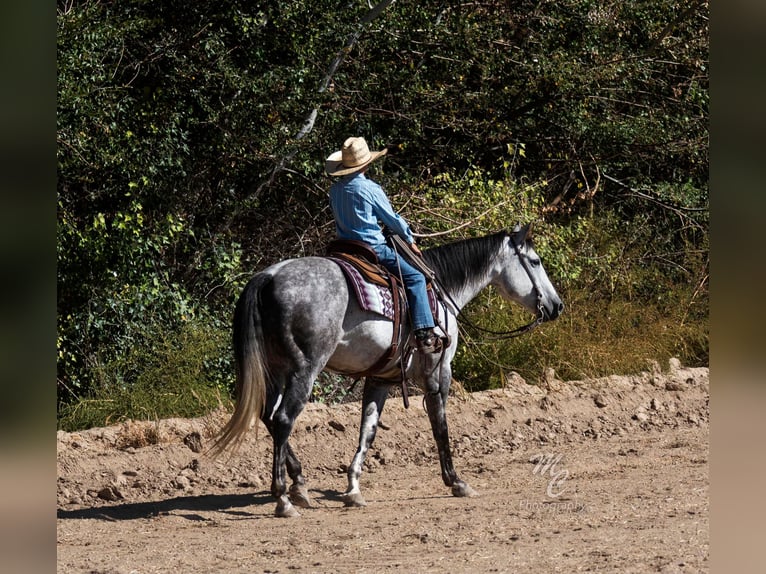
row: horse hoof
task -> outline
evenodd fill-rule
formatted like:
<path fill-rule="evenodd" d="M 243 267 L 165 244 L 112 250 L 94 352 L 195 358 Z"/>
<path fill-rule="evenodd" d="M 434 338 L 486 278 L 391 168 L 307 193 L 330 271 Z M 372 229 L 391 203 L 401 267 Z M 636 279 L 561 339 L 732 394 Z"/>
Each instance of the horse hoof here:
<path fill-rule="evenodd" d="M 293 484 L 290 488 L 288 495 L 291 502 L 296 506 L 303 508 L 311 508 L 312 506 L 308 491 L 305 485 L 301 485 Z"/>
<path fill-rule="evenodd" d="M 458 482 L 453 485 L 451 490 L 454 497 L 474 497 L 478 496 L 478 492 L 477 492 L 465 482 Z"/>
<path fill-rule="evenodd" d="M 347 507 L 363 507 L 367 506 L 367 504 L 361 493 L 357 492 L 355 493 L 347 493 L 343 495 L 344 505 Z"/>
<path fill-rule="evenodd" d="M 300 516 L 300 515 L 293 505 L 288 501 L 279 500 L 276 507 L 275 512 L 275 516 L 282 518 L 296 518 Z"/>

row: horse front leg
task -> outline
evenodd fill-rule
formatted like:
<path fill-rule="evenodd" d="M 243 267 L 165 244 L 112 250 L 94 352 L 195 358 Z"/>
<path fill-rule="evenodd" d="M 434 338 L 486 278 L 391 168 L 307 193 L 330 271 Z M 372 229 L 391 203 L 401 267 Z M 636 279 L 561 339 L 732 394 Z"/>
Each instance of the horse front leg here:
<path fill-rule="evenodd" d="M 375 437 L 379 421 L 389 390 L 385 384 L 377 384 L 370 378 L 366 378 L 364 387 L 362 403 L 362 414 L 358 448 L 348 469 L 348 487 L 343 496 L 345 506 L 360 507 L 367 504 L 360 491 L 359 481 L 365 457 Z"/>
<path fill-rule="evenodd" d="M 450 487 L 453 495 L 459 497 L 468 497 L 477 496 L 477 492 L 458 476 L 454 468 L 449 442 L 449 436 L 446 415 L 446 402 L 449 388 L 450 378 L 448 378 L 446 384 L 442 383 L 439 389 L 432 392 L 427 392 L 425 399 L 427 411 L 436 443 L 438 448 L 442 477 L 446 486 Z"/>

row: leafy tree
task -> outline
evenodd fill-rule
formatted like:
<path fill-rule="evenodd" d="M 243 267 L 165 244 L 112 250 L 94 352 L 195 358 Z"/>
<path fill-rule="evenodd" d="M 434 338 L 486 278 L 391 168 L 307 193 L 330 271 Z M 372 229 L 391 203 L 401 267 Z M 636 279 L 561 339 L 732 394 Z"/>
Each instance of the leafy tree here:
<path fill-rule="evenodd" d="M 591 305 L 650 304 L 660 310 L 685 309 L 703 334 L 687 355 L 706 360 L 707 258 L 708 2 L 701 0 L 606 2 L 583 0 L 462 3 L 448 2 L 328 2 L 126 0 L 70 0 L 58 2 L 58 378 L 62 406 L 102 389 L 107 393 L 146 383 L 148 371 L 158 380 L 173 370 L 154 369 L 154 355 L 176 345 L 178 356 L 166 359 L 200 385 L 224 390 L 231 378 L 226 341 L 231 305 L 253 270 L 288 256 L 319 253 L 333 232 L 323 171 L 324 158 L 349 135 L 364 135 L 374 147 L 389 146 L 390 152 L 374 173 L 429 245 L 451 229 L 456 236 L 491 231 L 521 219 L 537 221 L 539 247 L 556 278 L 571 297 L 586 292 Z M 183 355 L 191 351 L 199 358 L 200 370 L 190 369 Z M 479 302 L 476 309 L 494 322 L 487 306 Z M 195 353 L 204 338 L 218 343 Z M 464 371 L 479 372 L 469 356 Z"/>

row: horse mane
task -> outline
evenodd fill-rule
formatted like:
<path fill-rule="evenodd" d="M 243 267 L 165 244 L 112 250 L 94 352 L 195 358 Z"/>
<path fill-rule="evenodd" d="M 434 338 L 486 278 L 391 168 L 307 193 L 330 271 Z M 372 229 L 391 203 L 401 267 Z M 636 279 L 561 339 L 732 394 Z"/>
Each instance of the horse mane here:
<path fill-rule="evenodd" d="M 444 288 L 449 292 L 456 292 L 461 290 L 473 279 L 487 273 L 492 259 L 498 252 L 508 234 L 505 230 L 490 235 L 458 241 L 423 251 L 423 255 L 426 262 L 433 270 Z"/>

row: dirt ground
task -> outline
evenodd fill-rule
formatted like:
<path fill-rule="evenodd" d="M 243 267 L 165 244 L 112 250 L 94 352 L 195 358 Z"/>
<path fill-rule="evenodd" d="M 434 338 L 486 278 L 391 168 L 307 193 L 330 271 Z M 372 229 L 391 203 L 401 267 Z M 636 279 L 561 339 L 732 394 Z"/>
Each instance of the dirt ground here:
<path fill-rule="evenodd" d="M 345 508 L 339 496 L 346 488 L 345 470 L 355 452 L 360 414 L 359 402 L 331 407 L 311 403 L 298 420 L 291 441 L 303 464 L 314 506 L 295 519 L 274 518 L 274 502 L 269 494 L 271 442 L 263 427 L 257 440 L 253 432 L 238 454 L 227 460 L 209 460 L 202 452 L 227 415 L 221 411 L 200 419 L 126 424 L 74 433 L 57 433 L 57 571 L 62 573 L 137 574 L 165 572 L 537 572 L 709 572 L 709 377 L 707 368 L 686 369 L 671 359 L 670 366 L 633 376 L 562 382 L 549 372 L 543 385 L 535 387 L 512 375 L 505 389 L 452 397 L 447 408 L 455 465 L 459 475 L 481 494 L 475 498 L 453 498 L 442 482 L 435 445 L 420 397 L 412 397 L 409 411 L 396 396 L 387 402 L 378 436 L 367 458 L 361 484 L 367 508 Z"/>

